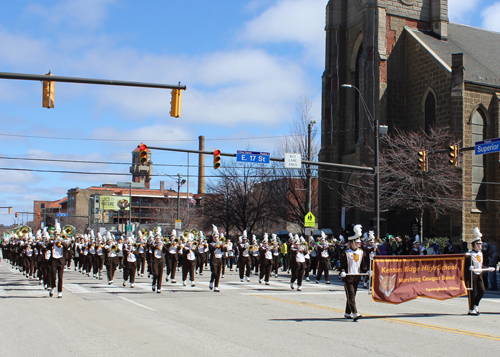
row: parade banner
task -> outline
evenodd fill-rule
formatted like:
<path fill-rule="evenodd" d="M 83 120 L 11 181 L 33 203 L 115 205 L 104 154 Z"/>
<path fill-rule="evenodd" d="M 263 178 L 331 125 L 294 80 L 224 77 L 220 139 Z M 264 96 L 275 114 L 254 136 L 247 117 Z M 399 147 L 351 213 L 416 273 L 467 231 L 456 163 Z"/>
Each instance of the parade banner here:
<path fill-rule="evenodd" d="M 422 297 L 443 300 L 466 295 L 467 293 L 464 281 L 464 270 L 465 254 L 451 254 L 450 255 L 410 256 L 375 256 L 373 262 L 373 280 L 372 297 L 373 301 L 396 304 Z"/>

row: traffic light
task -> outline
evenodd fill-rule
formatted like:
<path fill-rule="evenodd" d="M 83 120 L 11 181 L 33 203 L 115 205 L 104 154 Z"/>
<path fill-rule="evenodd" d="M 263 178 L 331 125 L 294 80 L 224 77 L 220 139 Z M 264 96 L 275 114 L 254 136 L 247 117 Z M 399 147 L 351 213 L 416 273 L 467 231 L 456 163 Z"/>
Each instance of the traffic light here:
<path fill-rule="evenodd" d="M 15 213 L 15 217 L 17 218 L 18 217 L 18 213 L 16 211 Z"/>
<path fill-rule="evenodd" d="M 427 171 L 427 164 L 426 155 L 426 151 L 419 151 L 418 154 L 418 164 L 421 172 L 422 171 Z"/>
<path fill-rule="evenodd" d="M 221 165 L 221 151 L 217 149 L 213 151 L 213 165 L 214 169 L 219 169 Z"/>
<path fill-rule="evenodd" d="M 171 96 L 172 96 L 171 101 L 171 107 L 170 116 L 173 117 L 179 118 L 181 115 L 182 92 L 182 89 L 172 89 Z"/>
<path fill-rule="evenodd" d="M 139 154 L 139 162 L 142 164 L 147 164 L 148 162 L 148 152 L 147 145 L 141 143 L 139 146 L 140 151 Z"/>
<path fill-rule="evenodd" d="M 41 213 L 39 212 L 37 214 L 39 219 L 40 217 L 41 219 Z"/>
<path fill-rule="evenodd" d="M 12 207 L 9 207 L 9 214 L 13 213 L 12 212 Z"/>
<path fill-rule="evenodd" d="M 42 106 L 45 108 L 54 108 L 54 94 L 55 82 L 47 81 L 43 81 L 43 91 Z M 52 75 L 50 71 L 49 70 L 48 76 Z"/>
<path fill-rule="evenodd" d="M 453 145 L 449 146 L 449 156 L 451 159 L 449 160 L 449 164 L 455 166 L 455 167 L 458 166 L 458 145 Z"/>

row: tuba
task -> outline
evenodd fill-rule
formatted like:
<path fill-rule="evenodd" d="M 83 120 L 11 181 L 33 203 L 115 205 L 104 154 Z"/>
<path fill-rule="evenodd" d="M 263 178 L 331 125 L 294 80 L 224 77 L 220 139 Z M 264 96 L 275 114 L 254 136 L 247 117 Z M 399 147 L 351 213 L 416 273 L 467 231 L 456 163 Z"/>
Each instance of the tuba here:
<path fill-rule="evenodd" d="M 170 240 L 169 239 L 168 237 L 164 237 L 162 240 L 163 244 L 168 244 Z"/>
<path fill-rule="evenodd" d="M 32 231 L 31 227 L 25 225 L 19 228 L 21 229 L 19 231 L 21 234 L 22 235 L 28 234 Z"/>
<path fill-rule="evenodd" d="M 143 236 L 144 237 L 148 237 L 149 233 L 149 230 L 145 228 L 144 227 L 141 231 L 141 232 Z"/>
<path fill-rule="evenodd" d="M 68 237 L 72 237 L 74 236 L 76 232 L 76 228 L 72 225 L 65 225 L 62 230 L 66 235 Z"/>

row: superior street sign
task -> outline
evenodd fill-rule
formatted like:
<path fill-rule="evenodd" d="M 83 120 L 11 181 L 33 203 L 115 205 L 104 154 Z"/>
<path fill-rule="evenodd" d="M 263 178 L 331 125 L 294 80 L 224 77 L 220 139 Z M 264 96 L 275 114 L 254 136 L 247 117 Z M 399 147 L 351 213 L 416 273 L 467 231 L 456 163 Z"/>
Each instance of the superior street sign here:
<path fill-rule="evenodd" d="M 269 163 L 270 161 L 270 153 L 266 152 L 262 152 L 244 151 L 238 150 L 237 153 L 237 161 L 241 162 L 262 163 Z"/>
<path fill-rule="evenodd" d="M 487 154 L 489 153 L 500 152 L 500 138 L 494 138 L 496 139 L 492 139 L 481 141 L 475 142 L 475 154 L 478 155 Z"/>

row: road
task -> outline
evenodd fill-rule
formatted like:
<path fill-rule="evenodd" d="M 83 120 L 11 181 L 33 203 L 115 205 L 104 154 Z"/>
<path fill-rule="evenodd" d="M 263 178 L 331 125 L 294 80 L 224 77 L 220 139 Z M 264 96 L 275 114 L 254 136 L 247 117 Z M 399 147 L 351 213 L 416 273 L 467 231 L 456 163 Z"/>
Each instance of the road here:
<path fill-rule="evenodd" d="M 149 355 L 164 353 L 170 356 L 316 356 L 364 356 L 466 356 L 479 353 L 483 356 L 498 356 L 500 352 L 500 293 L 487 292 L 480 306 L 481 316 L 467 316 L 467 298 L 460 298 L 444 301 L 421 299 L 398 305 L 375 303 L 365 289 L 359 289 L 357 296 L 358 310 L 365 316 L 357 322 L 343 318 L 345 295 L 340 281 L 334 276 L 332 285 L 305 283 L 301 292 L 290 289 L 287 273 L 272 279 L 270 285 L 259 284 L 256 276 L 251 276 L 251 282 L 241 283 L 236 272 L 228 272 L 221 283 L 221 293 L 208 290 L 209 272 L 196 277 L 196 287 L 164 283 L 162 294 L 152 293 L 150 278 L 138 278 L 134 289 L 122 286 L 121 273 L 117 272 L 114 286 L 71 270 L 65 272 L 63 298 L 50 297 L 37 281 L 28 279 L 2 261 L 0 268 L 0 335 L 1 356 L 100 356 Z"/>

